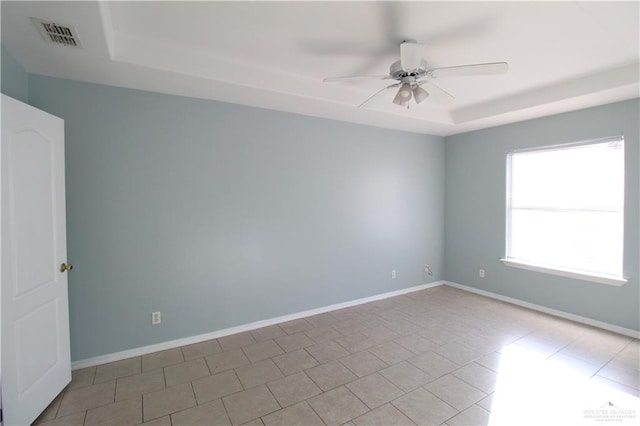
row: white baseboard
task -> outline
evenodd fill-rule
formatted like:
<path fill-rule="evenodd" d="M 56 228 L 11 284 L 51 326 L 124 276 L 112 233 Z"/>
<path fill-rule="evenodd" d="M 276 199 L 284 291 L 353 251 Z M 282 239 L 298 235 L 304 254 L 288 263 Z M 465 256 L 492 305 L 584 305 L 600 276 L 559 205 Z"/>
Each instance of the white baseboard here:
<path fill-rule="evenodd" d="M 633 330 L 561 311 L 502 295 L 447 281 L 438 281 L 354 300 L 255 322 L 199 335 L 136 348 L 119 352 L 72 362 L 72 369 L 74 370 L 117 361 L 133 357 L 205 341 L 293 320 L 371 302 L 405 294 L 439 286 L 446 285 L 466 291 L 559 317 L 613 332 L 634 338 L 640 338 L 640 331 Z"/>
<path fill-rule="evenodd" d="M 616 333 L 637 339 L 640 338 L 640 331 L 635 330 L 622 327 L 585 317 L 550 308 L 506 296 L 451 282 L 443 281 L 444 285 L 450 286 L 456 288 L 484 296 L 534 310 L 554 316 L 599 328 Z"/>
<path fill-rule="evenodd" d="M 137 356 L 145 355 L 151 353 L 222 337 L 229 335 L 252 330 L 276 324 L 323 313 L 384 299 L 443 285 L 445 281 L 434 282 L 411 287 L 354 300 L 296 313 L 255 322 L 199 335 L 141 347 L 72 362 L 72 369 L 74 370 L 117 361 Z"/>

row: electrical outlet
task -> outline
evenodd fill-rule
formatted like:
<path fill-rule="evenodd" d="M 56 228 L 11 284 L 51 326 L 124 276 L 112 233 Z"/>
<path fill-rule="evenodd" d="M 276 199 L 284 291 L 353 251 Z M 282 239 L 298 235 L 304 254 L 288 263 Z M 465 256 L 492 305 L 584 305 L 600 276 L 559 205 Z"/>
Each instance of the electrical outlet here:
<path fill-rule="evenodd" d="M 428 276 L 432 276 L 433 274 L 433 273 L 430 268 L 428 264 L 425 264 L 424 271 L 424 273 L 430 275 Z"/>
<path fill-rule="evenodd" d="M 157 312 L 152 312 L 151 317 L 151 321 L 152 325 L 160 324 L 161 322 L 161 312 L 159 311 L 155 311 Z"/>
<path fill-rule="evenodd" d="M 479 277 L 481 278 L 485 278 L 485 270 L 483 269 L 479 269 Z"/>
<path fill-rule="evenodd" d="M 391 271 L 391 277 L 392 279 L 396 279 L 396 271 L 395 269 Z"/>

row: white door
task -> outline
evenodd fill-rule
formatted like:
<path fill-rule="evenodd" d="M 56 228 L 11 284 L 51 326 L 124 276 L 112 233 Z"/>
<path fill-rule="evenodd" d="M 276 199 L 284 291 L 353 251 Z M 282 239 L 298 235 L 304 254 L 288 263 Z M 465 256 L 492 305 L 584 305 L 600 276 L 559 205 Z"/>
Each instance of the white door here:
<path fill-rule="evenodd" d="M 64 121 L 2 94 L 1 174 L 1 328 L 1 376 L 3 417 L 5 426 L 30 424 L 48 405 L 71 379 L 67 279 L 67 272 L 61 272 L 61 264 L 66 264 L 66 244 L 64 170 Z"/>

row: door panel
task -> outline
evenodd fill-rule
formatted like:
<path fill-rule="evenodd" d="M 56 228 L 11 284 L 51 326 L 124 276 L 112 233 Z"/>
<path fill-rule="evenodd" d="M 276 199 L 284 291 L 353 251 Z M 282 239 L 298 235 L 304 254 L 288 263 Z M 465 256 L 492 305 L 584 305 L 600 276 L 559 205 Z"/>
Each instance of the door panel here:
<path fill-rule="evenodd" d="M 42 336 L 39 330 L 41 324 L 56 322 L 59 315 L 57 300 L 53 300 L 28 313 L 15 321 L 15 339 L 16 371 L 19 373 L 17 377 L 18 395 L 23 395 L 46 374 L 60 362 L 59 351 L 33 351 L 37 346 L 56 347 L 59 339 L 59 333 L 56 329 L 54 333 Z"/>
<path fill-rule="evenodd" d="M 1 184 L 2 188 L 1 222 L 2 258 L 1 326 L 2 330 L 1 352 L 2 404 L 5 425 L 30 424 L 47 406 L 71 379 L 67 282 L 67 272 L 60 272 L 60 263 L 66 263 L 66 239 L 64 179 L 64 129 L 62 120 L 2 94 Z"/>
<path fill-rule="evenodd" d="M 56 214 L 53 197 L 54 193 L 50 188 L 55 179 L 52 166 L 54 142 L 34 130 L 16 131 L 6 142 L 8 151 L 8 179 L 9 188 L 20 188 L 20 191 L 11 191 L 10 196 L 9 226 L 14 236 L 12 249 L 15 254 L 16 276 L 16 295 L 21 295 L 36 288 L 55 282 L 55 247 L 54 234 Z M 25 164 L 30 164 L 29 168 L 21 167 Z M 30 214 L 20 214 L 27 211 Z M 37 259 L 37 263 L 30 261 Z"/>

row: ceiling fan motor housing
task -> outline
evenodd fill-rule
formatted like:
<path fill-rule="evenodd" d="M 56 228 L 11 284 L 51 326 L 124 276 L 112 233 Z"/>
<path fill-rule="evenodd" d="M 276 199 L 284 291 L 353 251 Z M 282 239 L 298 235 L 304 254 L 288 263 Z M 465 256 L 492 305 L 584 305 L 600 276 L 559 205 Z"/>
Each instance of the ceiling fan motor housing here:
<path fill-rule="evenodd" d="M 427 64 L 423 59 L 419 68 L 414 69 L 410 70 L 406 70 L 402 69 L 401 65 L 401 61 L 397 61 L 391 64 L 390 69 L 390 75 L 393 79 L 409 84 L 416 84 L 416 80 L 417 80 L 427 75 Z"/>

